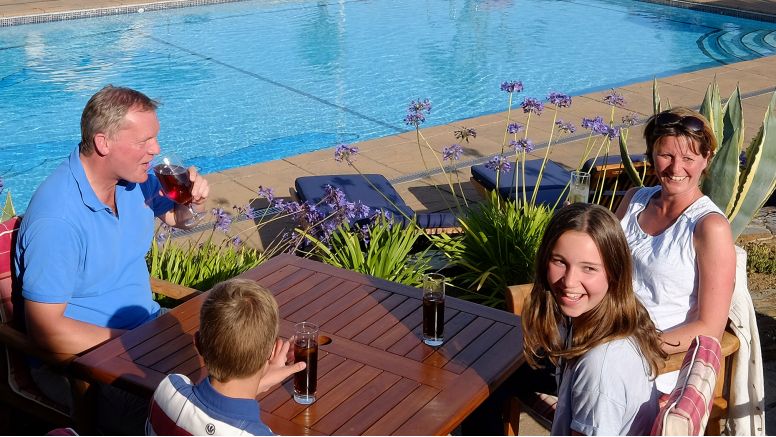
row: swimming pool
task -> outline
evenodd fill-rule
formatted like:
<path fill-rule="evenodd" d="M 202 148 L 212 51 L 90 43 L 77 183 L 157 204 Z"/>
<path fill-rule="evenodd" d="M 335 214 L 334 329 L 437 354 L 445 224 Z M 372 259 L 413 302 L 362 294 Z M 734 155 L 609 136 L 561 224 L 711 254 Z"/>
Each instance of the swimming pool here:
<path fill-rule="evenodd" d="M 576 94 L 771 54 L 776 48 L 776 25 L 634 1 L 470 0 L 394 0 L 270 1 L 264 0 L 0 28 L 0 175 L 13 193 L 18 210 L 24 210 L 34 189 L 78 143 L 80 113 L 90 95 L 107 83 L 134 87 L 161 101 L 161 147 L 172 150 L 205 173 L 280 158 L 335 145 L 403 132 L 406 105 L 413 99 L 429 97 L 434 105 L 428 126 L 504 110 L 504 96 L 498 89 L 503 80 L 523 80 L 526 96 L 542 97 L 554 90 Z"/>

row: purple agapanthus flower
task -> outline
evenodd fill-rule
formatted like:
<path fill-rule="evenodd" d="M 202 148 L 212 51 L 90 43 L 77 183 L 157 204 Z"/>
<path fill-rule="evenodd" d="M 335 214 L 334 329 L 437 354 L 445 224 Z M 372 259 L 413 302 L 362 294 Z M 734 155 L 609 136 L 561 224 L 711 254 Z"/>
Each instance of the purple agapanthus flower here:
<path fill-rule="evenodd" d="M 511 164 L 507 158 L 502 155 L 498 155 L 493 157 L 484 165 L 488 168 L 496 171 L 505 172 L 509 172 L 511 169 Z"/>
<path fill-rule="evenodd" d="M 623 107 L 625 103 L 624 97 L 618 93 L 612 88 L 611 93 L 610 93 L 605 96 L 603 100 L 607 104 L 611 106 L 619 107 Z"/>
<path fill-rule="evenodd" d="M 500 88 L 501 90 L 509 93 L 518 92 L 522 92 L 523 90 L 523 85 L 521 81 L 506 81 L 501 84 Z"/>
<path fill-rule="evenodd" d="M 618 127 L 607 127 L 607 131 L 601 134 L 605 136 L 612 140 L 619 137 L 620 132 L 620 128 Z"/>
<path fill-rule="evenodd" d="M 740 154 L 739 155 L 739 166 L 742 170 L 746 168 L 747 163 L 747 159 L 746 150 L 742 150 Z"/>
<path fill-rule="evenodd" d="M 525 139 L 514 140 L 510 142 L 510 146 L 511 146 L 517 151 L 521 151 L 530 152 L 534 150 L 534 145 L 532 141 L 527 138 L 523 138 Z"/>
<path fill-rule="evenodd" d="M 519 123 L 513 122 L 514 123 L 509 123 L 507 127 L 507 132 L 510 134 L 515 134 L 523 130 L 524 126 Z"/>
<path fill-rule="evenodd" d="M 449 146 L 444 148 L 442 152 L 443 160 L 460 160 L 462 156 L 463 150 L 462 146 L 459 144 L 453 144 Z"/>
<path fill-rule="evenodd" d="M 472 128 L 461 127 L 460 129 L 454 130 L 454 137 L 460 141 L 464 141 L 468 143 L 470 138 L 476 138 L 477 134 L 476 129 Z"/>
<path fill-rule="evenodd" d="M 593 119 L 583 118 L 581 124 L 583 128 L 590 129 L 594 133 L 603 135 L 608 134 L 609 130 L 609 126 L 604 122 L 602 116 L 598 116 Z"/>
<path fill-rule="evenodd" d="M 537 99 L 530 97 L 526 97 L 521 105 L 523 109 L 524 113 L 533 113 L 540 116 L 544 108 L 544 104 Z"/>
<path fill-rule="evenodd" d="M 213 208 L 212 213 L 216 219 L 215 228 L 225 233 L 229 231 L 232 221 L 231 215 L 227 212 L 226 212 L 221 208 Z"/>
<path fill-rule="evenodd" d="M 624 125 L 629 127 L 635 125 L 640 121 L 638 117 L 635 113 L 630 113 L 623 116 L 622 116 L 621 120 L 623 124 Z"/>
<path fill-rule="evenodd" d="M 570 122 L 565 122 L 561 119 L 557 119 L 559 120 L 556 120 L 555 124 L 560 132 L 565 133 L 573 133 L 576 131 L 576 127 Z"/>
<path fill-rule="evenodd" d="M 249 204 L 247 204 L 243 206 L 234 206 L 233 209 L 235 209 L 237 216 L 244 216 L 248 219 L 256 219 L 259 215 L 258 211 Z"/>
<path fill-rule="evenodd" d="M 354 157 L 358 154 L 359 150 L 357 146 L 351 146 L 347 144 L 339 144 L 335 149 L 334 157 L 335 161 L 340 162 L 344 161 L 350 163 Z"/>
<path fill-rule="evenodd" d="M 430 100 L 426 98 L 425 100 L 418 99 L 417 101 L 413 100 L 407 110 L 407 114 L 404 119 L 405 124 L 417 127 L 425 121 L 427 115 L 430 114 L 432 108 Z"/>
<path fill-rule="evenodd" d="M 242 240 L 239 236 L 234 236 L 231 240 L 231 242 L 237 250 L 238 249 L 242 246 L 243 241 Z"/>
<path fill-rule="evenodd" d="M 568 95 L 556 92 L 552 92 L 548 95 L 547 100 L 554 105 L 559 108 L 570 107 L 572 102 L 572 98 Z"/>
<path fill-rule="evenodd" d="M 274 199 L 274 191 L 272 188 L 268 187 L 266 188 L 262 186 L 259 186 L 257 193 L 259 198 L 263 198 L 267 199 L 270 203 L 272 203 Z"/>
<path fill-rule="evenodd" d="M 159 228 L 155 238 L 158 244 L 163 244 L 168 239 L 172 237 L 176 230 L 176 229 L 164 223 L 162 223 Z"/>
<path fill-rule="evenodd" d="M 343 191 L 340 189 L 328 184 L 324 186 L 324 195 L 321 201 L 326 204 L 332 208 L 343 207 L 347 201 L 346 197 Z"/>

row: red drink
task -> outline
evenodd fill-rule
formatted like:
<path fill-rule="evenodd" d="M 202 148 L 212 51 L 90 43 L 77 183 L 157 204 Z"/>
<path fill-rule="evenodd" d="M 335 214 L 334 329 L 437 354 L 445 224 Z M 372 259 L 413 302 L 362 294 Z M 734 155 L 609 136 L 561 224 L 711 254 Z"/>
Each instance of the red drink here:
<path fill-rule="evenodd" d="M 294 397 L 297 402 L 304 404 L 312 403 L 315 399 L 315 394 L 317 387 L 317 375 L 318 345 L 316 340 L 311 338 L 296 338 L 294 345 L 294 362 L 306 362 L 306 369 L 294 374 Z"/>
<path fill-rule="evenodd" d="M 432 292 L 430 293 L 425 293 L 423 297 L 423 337 L 427 344 L 434 346 L 441 345 L 443 341 L 444 323 L 444 294 L 440 292 Z"/>
<path fill-rule="evenodd" d="M 186 204 L 192 201 L 192 192 L 191 194 L 192 184 L 188 171 L 185 167 L 176 165 L 159 164 L 154 167 L 154 172 L 159 180 L 166 197 L 175 202 L 181 204 Z"/>

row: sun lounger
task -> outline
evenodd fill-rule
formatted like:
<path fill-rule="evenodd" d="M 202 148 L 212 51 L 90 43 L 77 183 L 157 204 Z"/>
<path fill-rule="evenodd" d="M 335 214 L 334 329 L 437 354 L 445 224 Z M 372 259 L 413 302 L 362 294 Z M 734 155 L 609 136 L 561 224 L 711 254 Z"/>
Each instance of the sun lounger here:
<path fill-rule="evenodd" d="M 525 161 L 525 177 L 521 166 L 517 173 L 513 167 L 509 172 L 500 172 L 498 184 L 498 190 L 502 198 L 515 200 L 515 182 L 518 175 L 521 183 L 517 194 L 522 198 L 522 186 L 526 185 L 526 195 L 529 201 L 533 193 L 542 163 L 542 159 Z M 570 178 L 570 171 L 550 159 L 546 161 L 536 200 L 536 204 L 554 205 L 561 195 L 565 196 L 568 190 L 564 190 Z M 471 166 L 472 176 L 471 180 L 474 186 L 483 194 L 496 189 L 496 171 L 488 168 L 483 164 Z"/>
<path fill-rule="evenodd" d="M 308 201 L 315 204 L 319 203 L 325 195 L 325 186 L 329 185 L 341 189 L 349 201 L 359 201 L 373 209 L 388 212 L 396 222 L 407 223 L 407 217 L 414 219 L 418 226 L 430 234 L 445 233 L 460 233 L 461 229 L 455 216 L 450 212 L 416 213 L 406 204 L 392 185 L 384 176 L 377 174 L 342 174 L 338 175 L 308 176 L 297 178 L 295 182 L 295 192 L 291 192 L 300 202 Z"/>

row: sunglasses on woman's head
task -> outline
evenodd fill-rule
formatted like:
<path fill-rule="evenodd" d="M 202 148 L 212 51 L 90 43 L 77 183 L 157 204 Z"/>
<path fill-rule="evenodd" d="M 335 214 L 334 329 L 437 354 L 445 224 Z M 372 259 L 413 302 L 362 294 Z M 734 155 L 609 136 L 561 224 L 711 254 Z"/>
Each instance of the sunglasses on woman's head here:
<path fill-rule="evenodd" d="M 660 113 L 655 119 L 655 126 L 664 128 L 678 125 L 688 131 L 695 132 L 701 132 L 704 128 L 704 124 L 702 120 L 692 115 L 686 116 L 681 116 L 674 113 Z"/>

